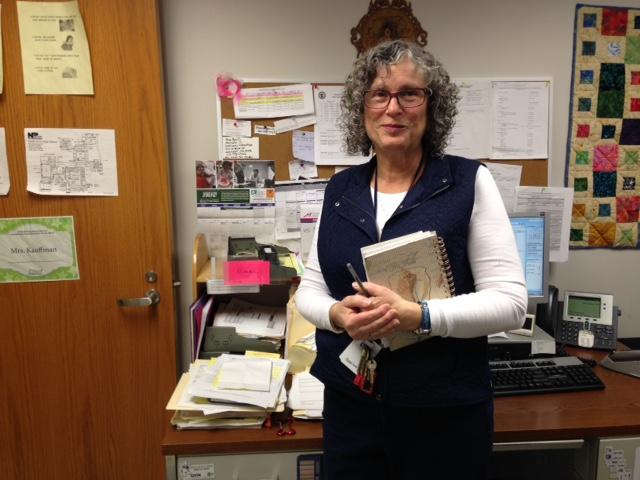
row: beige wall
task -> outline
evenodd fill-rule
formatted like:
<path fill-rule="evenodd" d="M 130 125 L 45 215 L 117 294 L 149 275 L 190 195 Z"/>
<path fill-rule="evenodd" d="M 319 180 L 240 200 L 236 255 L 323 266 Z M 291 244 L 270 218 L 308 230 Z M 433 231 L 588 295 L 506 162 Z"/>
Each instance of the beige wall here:
<path fill-rule="evenodd" d="M 176 244 L 182 288 L 180 309 L 183 339 L 188 339 L 187 311 L 191 296 L 190 282 L 192 245 L 196 227 L 194 161 L 200 159 L 215 159 L 218 152 L 214 86 L 216 75 L 225 72 L 244 79 L 342 81 L 355 56 L 355 50 L 350 43 L 350 31 L 368 9 L 369 0 L 162 0 L 167 101 L 174 190 Z M 551 76 L 554 82 L 550 168 L 550 183 L 554 186 L 563 186 L 569 101 L 575 2 L 567 0 L 487 0 L 476 2 L 462 0 L 434 1 L 413 0 L 413 12 L 428 33 L 428 48 L 440 58 L 453 76 Z M 551 265 L 552 281 L 562 292 L 566 289 L 612 292 L 622 311 L 620 336 L 640 336 L 640 306 L 634 281 L 638 276 L 640 252 L 604 250 L 570 251 L 568 263 Z M 597 5 L 637 6 L 637 1 L 620 0 L 613 2 L 598 0 Z M 187 363 L 188 351 L 182 352 L 183 364 Z"/>

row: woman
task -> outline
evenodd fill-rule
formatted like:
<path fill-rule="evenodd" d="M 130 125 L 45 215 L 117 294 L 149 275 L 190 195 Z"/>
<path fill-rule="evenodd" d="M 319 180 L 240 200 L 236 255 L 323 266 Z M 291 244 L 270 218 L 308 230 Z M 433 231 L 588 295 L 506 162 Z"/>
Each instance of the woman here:
<path fill-rule="evenodd" d="M 196 164 L 196 188 L 200 189 L 205 188 L 212 188 L 212 181 L 213 175 L 209 174 L 206 167 L 205 163 L 199 160 Z"/>
<path fill-rule="evenodd" d="M 321 218 L 296 300 L 300 312 L 317 326 L 318 355 L 311 372 L 325 384 L 324 423 L 324 456 L 326 479 L 470 479 L 486 477 L 493 432 L 493 403 L 488 366 L 486 334 L 518 328 L 524 318 L 527 299 L 523 272 L 505 209 L 491 174 L 478 162 L 443 154 L 456 114 L 457 89 L 442 66 L 428 53 L 417 46 L 399 40 L 379 44 L 357 60 L 346 81 L 342 102 L 342 124 L 349 153 L 375 154 L 369 163 L 337 173 L 327 186 Z M 361 292 L 344 266 L 350 261 L 364 277 L 360 247 L 421 230 L 435 230 L 444 240 L 450 259 L 457 297 L 413 303 L 383 286 L 365 282 L 368 297 Z M 358 363 L 357 341 L 381 339 L 399 331 L 416 331 L 430 339 L 392 352 L 384 347 L 375 358 L 377 368 L 371 396 L 354 384 L 354 375 L 345 356 Z"/>
<path fill-rule="evenodd" d="M 217 163 L 218 168 L 217 183 L 218 188 L 233 188 L 233 178 L 232 161 L 225 160 Z"/>

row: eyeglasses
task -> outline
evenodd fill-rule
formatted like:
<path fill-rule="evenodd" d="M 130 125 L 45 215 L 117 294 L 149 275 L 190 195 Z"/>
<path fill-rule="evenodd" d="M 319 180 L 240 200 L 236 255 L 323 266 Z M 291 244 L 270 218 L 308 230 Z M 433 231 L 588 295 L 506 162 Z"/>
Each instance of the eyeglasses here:
<path fill-rule="evenodd" d="M 404 108 L 412 108 L 420 106 L 424 104 L 427 96 L 433 92 L 428 88 L 414 88 L 397 91 L 392 93 L 385 90 L 371 90 L 365 91 L 364 100 L 366 106 L 373 109 L 382 109 L 387 108 L 392 98 L 396 98 L 400 106 Z"/>

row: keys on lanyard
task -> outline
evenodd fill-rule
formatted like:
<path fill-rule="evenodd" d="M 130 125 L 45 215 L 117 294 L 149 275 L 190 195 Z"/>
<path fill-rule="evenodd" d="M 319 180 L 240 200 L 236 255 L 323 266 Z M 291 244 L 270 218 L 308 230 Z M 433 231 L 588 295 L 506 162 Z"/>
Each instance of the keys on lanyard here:
<path fill-rule="evenodd" d="M 362 353 L 355 378 L 354 378 L 353 383 L 360 388 L 360 390 L 367 394 L 372 394 L 374 387 L 376 375 L 376 370 L 377 364 L 373 357 L 372 350 L 364 341 L 361 345 Z"/>

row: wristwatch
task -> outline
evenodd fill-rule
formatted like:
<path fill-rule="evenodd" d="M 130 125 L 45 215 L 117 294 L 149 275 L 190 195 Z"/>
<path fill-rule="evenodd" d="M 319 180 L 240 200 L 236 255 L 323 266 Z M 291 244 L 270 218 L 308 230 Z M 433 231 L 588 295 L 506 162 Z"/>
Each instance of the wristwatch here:
<path fill-rule="evenodd" d="M 415 334 L 423 336 L 427 336 L 431 334 L 432 329 L 431 328 L 431 321 L 429 309 L 427 301 L 418 301 L 417 303 L 420 305 L 422 314 L 420 327 L 414 330 Z"/>

